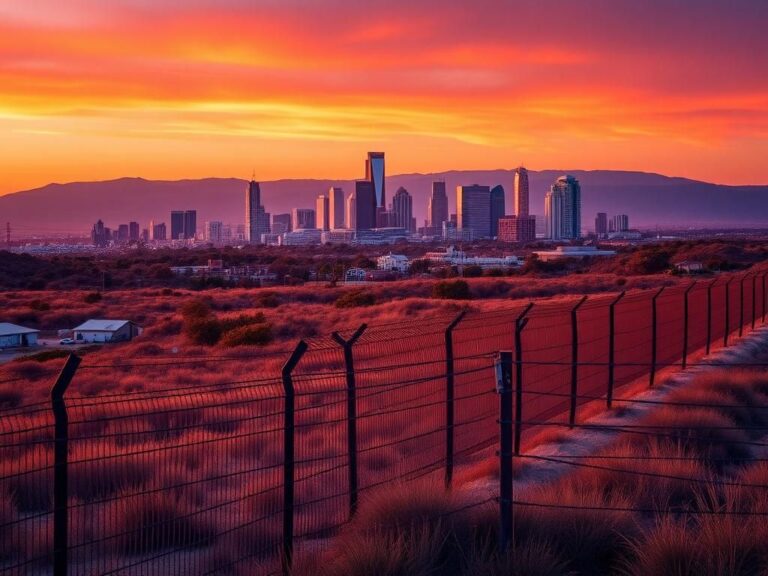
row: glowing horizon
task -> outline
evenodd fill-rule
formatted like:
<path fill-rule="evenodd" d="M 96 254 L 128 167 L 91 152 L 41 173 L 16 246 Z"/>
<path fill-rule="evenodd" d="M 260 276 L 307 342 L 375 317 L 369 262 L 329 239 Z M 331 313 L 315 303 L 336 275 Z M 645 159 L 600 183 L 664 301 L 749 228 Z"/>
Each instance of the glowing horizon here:
<path fill-rule="evenodd" d="M 53 182 L 105 180 L 127 176 L 161 179 L 248 176 L 255 167 L 258 179 L 360 177 L 366 151 L 385 150 L 389 174 L 467 169 L 511 168 L 523 162 L 534 168 L 641 170 L 728 184 L 765 184 L 763 160 L 768 153 L 768 41 L 761 29 L 768 16 L 768 4 L 755 0 L 701 0 L 693 10 L 683 2 L 590 0 L 586 3 L 542 0 L 460 2 L 394 2 L 369 6 L 346 0 L 223 0 L 164 1 L 121 0 L 107 4 L 86 0 L 70 0 L 65 8 L 51 0 L 31 0 L 0 9 L 0 195 Z"/>

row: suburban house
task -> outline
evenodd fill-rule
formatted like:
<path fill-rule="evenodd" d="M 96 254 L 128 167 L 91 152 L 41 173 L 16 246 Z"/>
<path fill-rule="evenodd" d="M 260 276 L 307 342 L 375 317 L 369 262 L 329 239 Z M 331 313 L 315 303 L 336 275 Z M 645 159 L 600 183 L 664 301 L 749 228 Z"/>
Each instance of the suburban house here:
<path fill-rule="evenodd" d="M 141 328 L 132 322 L 128 320 L 90 319 L 73 330 L 73 338 L 78 343 L 96 343 L 126 341 L 130 340 L 141 333 Z"/>
<path fill-rule="evenodd" d="M 9 323 L 0 323 L 0 348 L 24 347 L 37 345 L 37 341 L 39 330 L 32 329 Z"/>

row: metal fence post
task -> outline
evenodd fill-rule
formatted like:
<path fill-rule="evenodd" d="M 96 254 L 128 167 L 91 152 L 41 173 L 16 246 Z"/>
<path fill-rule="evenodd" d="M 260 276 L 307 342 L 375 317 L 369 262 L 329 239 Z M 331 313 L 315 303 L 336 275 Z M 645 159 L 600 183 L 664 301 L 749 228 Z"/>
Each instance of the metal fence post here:
<path fill-rule="evenodd" d="M 513 417 L 512 370 L 512 352 L 506 352 L 499 352 L 495 362 L 496 376 L 496 388 L 499 395 L 499 503 L 500 512 L 499 548 L 502 552 L 508 548 L 512 533 L 513 468 Z"/>
<path fill-rule="evenodd" d="M 744 318 L 744 282 L 748 276 L 746 274 L 741 277 L 740 282 L 740 307 L 739 330 L 738 334 L 740 338 L 743 336 Z"/>
<path fill-rule="evenodd" d="M 730 289 L 729 287 L 733 279 L 734 278 L 729 278 L 725 285 L 725 332 L 723 342 L 723 347 L 728 347 L 728 342 L 730 326 Z"/>
<path fill-rule="evenodd" d="M 698 283 L 695 281 L 689 285 L 684 294 L 684 323 L 683 346 L 682 369 L 686 369 L 687 365 L 689 341 L 689 294 L 696 285 Z"/>
<path fill-rule="evenodd" d="M 350 518 L 355 514 L 358 502 L 358 478 L 357 449 L 357 418 L 356 385 L 354 368 L 353 347 L 367 328 L 367 324 L 362 324 L 348 340 L 344 340 L 337 331 L 332 334 L 332 338 L 343 347 L 345 365 L 347 392 L 347 430 L 349 467 L 348 465 L 349 499 Z"/>
<path fill-rule="evenodd" d="M 757 275 L 753 274 L 752 277 L 752 307 L 751 329 L 753 332 L 755 328 L 756 318 L 756 283 Z"/>
<path fill-rule="evenodd" d="M 718 280 L 717 278 L 708 284 L 707 289 L 707 335 L 706 348 L 705 355 L 709 355 L 711 350 L 712 332 L 712 289 Z"/>
<path fill-rule="evenodd" d="M 68 572 L 68 422 L 67 410 L 64 395 L 76 372 L 81 360 L 78 356 L 70 353 L 51 390 L 51 400 L 54 419 L 54 479 L 53 502 L 53 576 L 66 576 Z"/>
<path fill-rule="evenodd" d="M 612 402 L 614 387 L 615 355 L 615 307 L 627 292 L 623 291 L 610 303 L 609 310 L 609 349 L 608 372 L 607 403 L 607 407 L 609 410 L 612 406 Z"/>
<path fill-rule="evenodd" d="M 444 479 L 446 489 L 451 486 L 454 464 L 454 434 L 455 412 L 455 383 L 454 370 L 453 331 L 466 314 L 466 310 L 462 310 L 448 326 L 445 331 L 446 376 L 446 454 L 445 475 Z"/>
<path fill-rule="evenodd" d="M 515 321 L 515 354 L 514 358 L 515 364 L 514 385 L 515 391 L 515 422 L 514 453 L 520 455 L 520 450 L 522 431 L 523 380 L 523 366 L 522 343 L 521 338 L 523 330 L 528 322 L 527 315 L 534 305 L 533 303 L 529 303 L 523 311 L 518 316 Z"/>
<path fill-rule="evenodd" d="M 583 296 L 575 306 L 571 310 L 572 353 L 571 380 L 571 400 L 569 416 L 569 425 L 572 429 L 575 423 L 577 405 L 578 385 L 578 353 L 579 349 L 578 338 L 578 310 L 586 301 L 589 296 Z"/>
<path fill-rule="evenodd" d="M 657 301 L 658 298 L 666 288 L 662 287 L 652 296 L 652 340 L 651 363 L 651 368 L 649 378 L 649 387 L 653 387 L 655 382 L 657 358 L 657 340 L 658 324 Z"/>
<path fill-rule="evenodd" d="M 302 339 L 297 345 L 290 357 L 282 368 L 282 380 L 285 398 L 284 413 L 284 454 L 283 477 L 283 543 L 282 568 L 284 576 L 289 576 L 291 572 L 293 553 L 294 510 L 295 488 L 295 393 L 292 376 L 292 372 L 309 347 Z"/>

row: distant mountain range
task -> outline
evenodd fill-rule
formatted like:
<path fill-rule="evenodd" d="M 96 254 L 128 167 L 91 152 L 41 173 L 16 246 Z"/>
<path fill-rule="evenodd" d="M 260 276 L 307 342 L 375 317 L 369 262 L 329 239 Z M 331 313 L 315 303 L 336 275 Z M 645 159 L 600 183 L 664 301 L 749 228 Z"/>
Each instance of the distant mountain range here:
<path fill-rule="evenodd" d="M 226 223 L 242 223 L 244 219 L 244 200 L 245 180 L 230 178 L 210 178 L 197 180 L 153 181 L 140 178 L 123 178 L 111 181 L 52 184 L 36 189 L 0 196 L 0 225 L 8 221 L 19 236 L 32 234 L 87 233 L 98 218 L 110 227 L 136 220 L 145 228 L 150 220 L 169 222 L 171 210 L 197 209 L 199 227 L 205 220 L 220 220 Z M 592 229 L 596 211 L 629 214 L 631 227 L 677 226 L 768 227 L 768 186 L 727 186 L 649 173 L 619 171 L 546 170 L 529 172 L 532 213 L 542 214 L 545 193 L 556 178 L 565 173 L 575 176 L 582 184 L 582 212 L 584 229 Z M 507 195 L 507 212 L 512 213 L 513 170 L 490 170 L 485 171 L 453 171 L 430 174 L 405 174 L 388 177 L 386 185 L 387 198 L 391 199 L 398 187 L 403 186 L 414 196 L 414 209 L 419 225 L 423 224 L 432 180 L 446 180 L 451 212 L 455 212 L 455 187 L 460 184 L 504 185 Z M 271 214 L 289 212 L 292 207 L 314 207 L 315 198 L 332 186 L 341 186 L 347 192 L 354 190 L 354 180 L 269 180 L 261 183 L 264 205 Z"/>

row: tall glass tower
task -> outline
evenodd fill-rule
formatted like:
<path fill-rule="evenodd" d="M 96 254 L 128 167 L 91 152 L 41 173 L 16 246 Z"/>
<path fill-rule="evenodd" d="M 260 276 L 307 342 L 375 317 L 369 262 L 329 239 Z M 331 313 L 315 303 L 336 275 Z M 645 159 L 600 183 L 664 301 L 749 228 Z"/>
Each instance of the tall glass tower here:
<path fill-rule="evenodd" d="M 386 209 L 385 180 L 385 156 L 383 152 L 369 152 L 366 161 L 366 172 L 365 179 L 371 182 L 373 187 L 376 209 Z"/>

